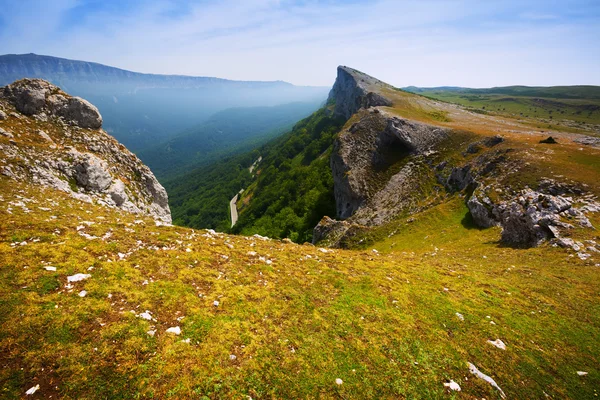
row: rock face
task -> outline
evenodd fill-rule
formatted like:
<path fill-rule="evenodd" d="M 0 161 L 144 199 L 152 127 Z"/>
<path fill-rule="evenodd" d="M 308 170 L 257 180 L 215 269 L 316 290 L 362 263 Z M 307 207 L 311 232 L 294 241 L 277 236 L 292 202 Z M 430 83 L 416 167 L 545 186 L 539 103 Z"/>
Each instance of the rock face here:
<path fill-rule="evenodd" d="M 346 219 L 354 215 L 354 221 L 363 225 L 379 225 L 401 212 L 418 182 L 419 168 L 416 162 L 435 145 L 447 137 L 447 130 L 441 128 L 406 120 L 392 116 L 378 110 L 378 112 L 362 112 L 360 120 L 339 135 L 335 142 L 330 162 L 334 180 L 334 193 L 336 201 L 337 218 Z M 356 215 L 360 208 L 366 209 L 360 212 Z"/>
<path fill-rule="evenodd" d="M 393 90 L 391 86 L 361 72 L 340 65 L 336 81 L 329 95 L 328 104 L 333 105 L 333 114 L 349 119 L 353 115 L 358 116 L 357 121 L 339 134 L 334 143 L 330 164 L 333 176 L 337 218 L 345 221 L 323 219 L 314 230 L 313 243 L 321 241 L 329 245 L 338 246 L 355 232 L 388 222 L 412 206 L 419 195 L 422 175 L 427 173 L 426 158 L 435 151 L 431 149 L 448 137 L 448 130 L 438 127 L 400 118 L 376 107 L 394 105 L 382 93 Z"/>
<path fill-rule="evenodd" d="M 166 192 L 149 169 L 138 158 L 105 132 L 100 130 L 102 119 L 96 108 L 85 100 L 71 97 L 46 81 L 36 79 L 25 79 L 0 89 L 0 108 L 7 110 L 8 116 L 0 122 L 0 131 L 7 133 L 0 136 L 0 174 L 12 179 L 27 181 L 61 190 L 82 201 L 92 202 L 138 214 L 151 216 L 161 223 L 171 224 L 171 216 Z"/>
<path fill-rule="evenodd" d="M 375 91 L 378 88 L 390 86 L 372 77 L 361 72 L 345 66 L 339 66 L 337 70 L 337 77 L 333 87 L 329 94 L 328 103 L 335 103 L 334 114 L 349 118 L 360 109 L 379 106 L 392 106 L 392 102 Z"/>
<path fill-rule="evenodd" d="M 16 110 L 27 116 L 40 116 L 42 119 L 48 116 L 55 116 L 63 118 L 66 121 L 82 128 L 100 129 L 102 125 L 102 118 L 97 108 L 85 100 L 77 97 L 68 96 L 57 87 L 44 80 L 38 79 L 24 79 L 4 87 L 0 95 L 16 108 Z"/>

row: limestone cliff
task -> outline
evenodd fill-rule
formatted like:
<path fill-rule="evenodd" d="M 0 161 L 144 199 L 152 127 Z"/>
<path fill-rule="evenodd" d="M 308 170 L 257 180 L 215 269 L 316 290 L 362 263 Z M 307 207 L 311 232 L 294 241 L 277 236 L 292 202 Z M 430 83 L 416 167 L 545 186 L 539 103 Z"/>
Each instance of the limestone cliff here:
<path fill-rule="evenodd" d="M 335 142 L 330 162 L 334 180 L 334 191 L 338 218 L 345 219 L 355 216 L 354 221 L 366 225 L 378 225 L 401 212 L 408 203 L 415 187 L 421 184 L 418 171 L 418 162 L 437 143 L 447 137 L 447 130 L 440 128 L 396 117 L 378 110 L 359 113 L 360 119 L 346 130 L 340 133 Z"/>
<path fill-rule="evenodd" d="M 132 153 L 101 129 L 102 118 L 96 107 L 83 99 L 70 96 L 48 82 L 38 79 L 23 79 L 0 89 L 0 173 L 13 179 L 32 182 L 64 191 L 81 200 L 118 208 L 132 213 L 149 215 L 162 223 L 172 223 L 167 194 L 149 169 Z"/>
<path fill-rule="evenodd" d="M 328 99 L 328 104 L 334 104 L 334 114 L 349 118 L 360 109 L 379 106 L 392 106 L 392 102 L 377 92 L 382 87 L 390 87 L 390 86 L 368 75 L 361 72 L 345 66 L 339 66 L 337 70 L 337 77 Z"/>
<path fill-rule="evenodd" d="M 333 112 L 348 119 L 344 129 L 335 137 L 330 162 L 334 183 L 334 194 L 337 220 L 324 217 L 314 229 L 312 242 L 342 248 L 377 227 L 400 221 L 400 217 L 417 213 L 433 206 L 458 193 L 464 200 L 470 214 L 469 220 L 481 228 L 501 227 L 500 241 L 512 246 L 536 246 L 547 240 L 553 240 L 559 245 L 578 249 L 580 245 L 568 238 L 576 227 L 594 228 L 587 215 L 600 211 L 600 204 L 586 186 L 574 180 L 567 185 L 563 182 L 539 176 L 544 167 L 534 167 L 552 150 L 542 148 L 543 155 L 531 156 L 531 145 L 526 138 L 532 133 L 525 128 L 524 140 L 515 135 L 515 123 L 503 121 L 399 90 L 363 73 L 347 67 L 339 67 L 337 79 L 330 94 L 329 105 Z M 538 182 L 532 185 L 532 176 L 538 176 Z M 573 142 L 582 143 L 580 137 L 573 137 Z M 491 131 L 504 133 L 490 136 Z"/>

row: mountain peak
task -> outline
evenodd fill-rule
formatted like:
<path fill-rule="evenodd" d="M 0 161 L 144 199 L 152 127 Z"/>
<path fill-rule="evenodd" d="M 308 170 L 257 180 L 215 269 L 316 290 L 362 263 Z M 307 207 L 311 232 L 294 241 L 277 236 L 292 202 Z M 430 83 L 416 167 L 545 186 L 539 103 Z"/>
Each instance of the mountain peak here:
<path fill-rule="evenodd" d="M 345 66 L 339 66 L 337 70 L 337 77 L 328 99 L 328 103 L 335 104 L 334 110 L 334 114 L 348 118 L 362 108 L 382 106 L 392 106 L 392 102 L 387 98 L 383 96 L 379 93 L 382 88 L 391 86 L 373 77 L 355 69 Z"/>

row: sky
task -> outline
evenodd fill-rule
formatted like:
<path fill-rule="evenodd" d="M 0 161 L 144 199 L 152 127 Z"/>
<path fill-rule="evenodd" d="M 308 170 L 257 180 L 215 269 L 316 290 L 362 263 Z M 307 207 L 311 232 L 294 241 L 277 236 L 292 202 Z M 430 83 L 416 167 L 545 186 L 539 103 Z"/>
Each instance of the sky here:
<path fill-rule="evenodd" d="M 332 86 L 338 65 L 351 66 L 396 86 L 449 86 L 486 87 L 522 84 L 540 86 L 582 84 L 600 85 L 600 0 L 502 0 L 326 0 L 222 0 L 0 0 L 0 54 L 33 53 L 96 62 L 138 72 L 206 76 L 243 80 L 282 80 L 299 85 Z"/>

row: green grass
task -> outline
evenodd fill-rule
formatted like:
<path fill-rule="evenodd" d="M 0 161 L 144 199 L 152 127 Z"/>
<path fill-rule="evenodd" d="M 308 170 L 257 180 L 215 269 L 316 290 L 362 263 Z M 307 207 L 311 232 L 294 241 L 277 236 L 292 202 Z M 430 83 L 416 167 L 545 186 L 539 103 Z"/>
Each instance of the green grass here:
<path fill-rule="evenodd" d="M 207 237 L 206 232 L 174 227 L 155 227 L 151 220 L 135 225 L 133 215 L 77 203 L 60 193 L 30 188 L 0 178 L 0 300 L 0 385 L 2 398 L 21 398 L 29 387 L 40 383 L 39 398 L 239 398 L 500 398 L 494 388 L 468 374 L 467 361 L 494 378 L 510 398 L 543 398 L 543 392 L 555 398 L 595 398 L 600 382 L 600 308 L 597 301 L 600 278 L 592 262 L 582 262 L 553 247 L 519 250 L 498 246 L 498 229 L 474 230 L 465 219 L 466 209 L 458 197 L 419 215 L 378 239 L 378 254 L 370 250 L 322 252 L 313 247 L 234 236 Z M 16 207 L 7 215 L 5 202 L 17 193 L 53 210 L 27 213 Z M 83 239 L 74 228 L 84 220 L 97 222 L 84 231 L 99 237 L 112 228 L 113 235 L 108 241 Z M 68 288 L 66 276 L 82 271 L 93 276 Z M 461 384 L 462 392 L 449 393 L 442 384 L 450 378 Z M 508 345 L 504 352 L 485 342 L 500 338 Z M 134 315 L 149 310 L 157 321 L 147 321 Z M 181 326 L 182 336 L 167 335 L 166 328 Z M 11 246 L 13 231 L 28 245 Z M 43 265 L 56 266 L 57 272 L 43 270 Z M 32 242 L 39 236 L 52 237 L 48 241 Z M 588 371 L 587 377 L 577 377 L 577 370 Z M 77 295 L 83 289 L 89 293 L 83 299 Z M 120 260 L 118 252 L 132 254 Z M 269 266 L 260 256 L 272 261 Z"/>
<path fill-rule="evenodd" d="M 508 116 L 542 119 L 551 124 L 554 121 L 569 120 L 581 123 L 600 124 L 600 99 L 540 98 L 520 95 L 508 96 L 504 94 L 489 93 L 481 94 L 468 94 L 452 91 L 439 90 L 420 93 L 431 98 L 461 105 L 485 112 Z"/>

